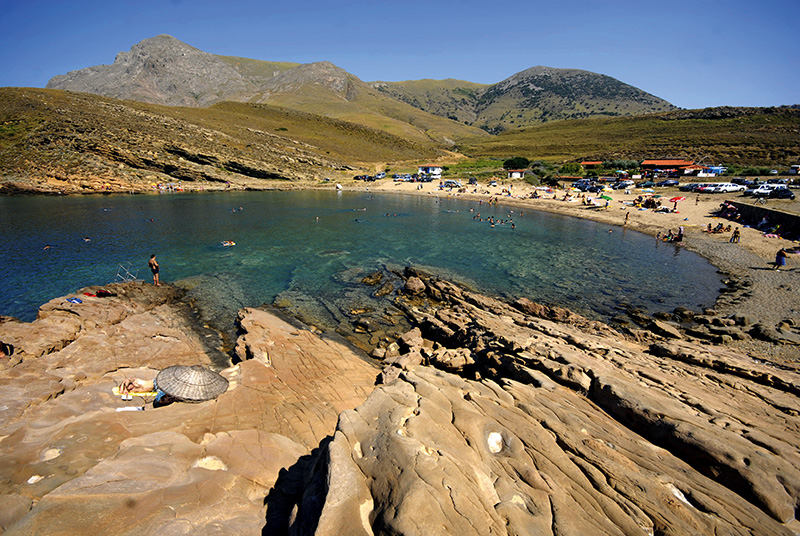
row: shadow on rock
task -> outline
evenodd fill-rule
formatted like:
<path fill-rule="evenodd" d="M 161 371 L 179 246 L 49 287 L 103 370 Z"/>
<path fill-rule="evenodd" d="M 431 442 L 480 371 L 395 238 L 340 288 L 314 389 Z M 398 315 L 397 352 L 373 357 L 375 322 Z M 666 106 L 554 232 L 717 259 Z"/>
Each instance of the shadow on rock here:
<path fill-rule="evenodd" d="M 265 499 L 265 505 L 267 506 L 266 523 L 262 531 L 263 536 L 288 536 L 291 532 L 295 534 L 311 534 L 315 533 L 324 503 L 327 490 L 324 467 L 327 463 L 327 456 L 322 457 L 322 453 L 326 453 L 333 436 L 327 436 L 310 454 L 300 457 L 296 463 L 287 469 L 282 469 L 275 484 Z"/>

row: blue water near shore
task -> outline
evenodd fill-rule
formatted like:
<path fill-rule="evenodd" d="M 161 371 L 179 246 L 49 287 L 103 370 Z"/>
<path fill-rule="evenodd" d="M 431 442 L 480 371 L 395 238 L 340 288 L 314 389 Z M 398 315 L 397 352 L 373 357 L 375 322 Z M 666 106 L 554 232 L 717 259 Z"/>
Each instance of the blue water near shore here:
<path fill-rule="evenodd" d="M 142 280 L 152 281 L 147 262 L 153 252 L 161 265 L 162 282 L 192 281 L 209 292 L 236 295 L 236 305 L 261 305 L 292 289 L 320 299 L 343 292 L 342 273 L 408 265 L 431 269 L 492 295 L 520 297 L 562 306 L 605 320 L 629 305 L 653 312 L 684 306 L 696 309 L 713 305 L 721 285 L 719 273 L 703 258 L 682 248 L 621 228 L 526 209 L 521 217 L 518 209 L 434 196 L 371 195 L 363 192 L 306 191 L 187 194 L 152 196 L 113 196 L 0 198 L 0 313 L 31 321 L 42 303 L 85 286 L 113 283 L 121 265 L 129 264 Z M 478 211 L 483 218 L 513 219 L 516 228 L 473 220 Z M 222 247 L 222 240 L 235 240 L 236 247 Z"/>

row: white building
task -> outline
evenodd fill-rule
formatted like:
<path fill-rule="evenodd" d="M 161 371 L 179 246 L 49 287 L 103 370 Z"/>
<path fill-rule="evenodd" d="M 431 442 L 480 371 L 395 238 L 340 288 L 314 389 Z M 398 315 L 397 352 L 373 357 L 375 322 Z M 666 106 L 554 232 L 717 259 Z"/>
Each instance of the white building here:
<path fill-rule="evenodd" d="M 431 175 L 435 179 L 440 178 L 443 170 L 441 166 L 431 165 L 427 165 L 423 166 L 418 166 L 418 173 L 421 174 Z"/>

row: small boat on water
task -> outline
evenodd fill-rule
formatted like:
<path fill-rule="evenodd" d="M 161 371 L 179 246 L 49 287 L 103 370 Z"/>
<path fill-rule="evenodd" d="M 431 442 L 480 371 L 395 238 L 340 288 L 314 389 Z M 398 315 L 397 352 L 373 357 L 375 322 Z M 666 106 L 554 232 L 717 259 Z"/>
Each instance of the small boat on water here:
<path fill-rule="evenodd" d="M 235 246 L 237 244 L 233 241 L 229 240 L 225 240 L 221 242 L 222 246 L 227 247 Z"/>

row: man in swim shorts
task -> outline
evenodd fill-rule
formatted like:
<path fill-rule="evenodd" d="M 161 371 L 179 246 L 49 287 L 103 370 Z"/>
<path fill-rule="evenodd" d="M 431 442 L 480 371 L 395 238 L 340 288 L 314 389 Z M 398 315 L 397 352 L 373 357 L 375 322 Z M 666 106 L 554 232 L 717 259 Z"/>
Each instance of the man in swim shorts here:
<path fill-rule="evenodd" d="M 153 284 L 156 286 L 160 286 L 159 275 L 159 265 L 156 259 L 156 255 L 152 254 L 148 263 L 149 266 L 153 275 Z"/>

